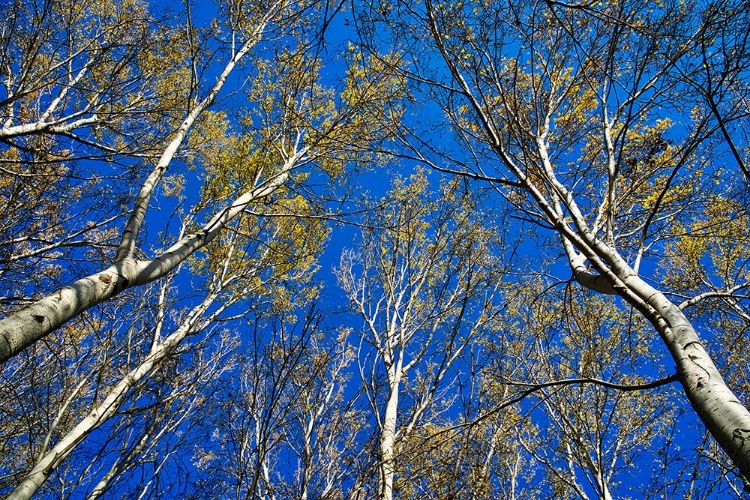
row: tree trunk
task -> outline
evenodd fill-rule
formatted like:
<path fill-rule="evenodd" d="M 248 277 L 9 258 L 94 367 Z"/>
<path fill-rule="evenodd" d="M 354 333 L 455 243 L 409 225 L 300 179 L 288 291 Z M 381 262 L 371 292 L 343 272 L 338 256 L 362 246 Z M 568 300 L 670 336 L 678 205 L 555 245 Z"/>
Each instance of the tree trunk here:
<path fill-rule="evenodd" d="M 141 363 L 120 380 L 103 401 L 97 406 L 69 432 L 58 441 L 35 465 L 22 481 L 10 494 L 5 500 L 26 500 L 32 497 L 52 473 L 77 447 L 89 434 L 115 414 L 122 404 L 131 389 L 161 364 L 164 359 L 168 357 L 192 329 L 208 308 L 212 305 L 219 292 L 210 295 L 197 307 L 190 314 L 179 328 L 149 353 Z"/>
<path fill-rule="evenodd" d="M 638 309 L 655 328 L 666 345 L 676 365 L 678 376 L 691 405 L 714 438 L 728 455 L 745 479 L 746 486 L 750 477 L 750 413 L 729 388 L 709 355 L 703 346 L 700 337 L 682 311 L 661 292 L 655 289 L 641 278 L 613 251 L 607 247 L 605 253 L 599 247 L 597 253 L 610 264 L 614 279 L 602 280 L 605 276 L 588 272 L 581 263 L 581 258 L 571 260 L 576 278 L 582 285 L 604 293 L 617 293 Z M 602 285 L 602 281 L 609 281 L 608 290 Z M 605 246 L 596 241 L 595 246 Z"/>
<path fill-rule="evenodd" d="M 696 331 L 679 308 L 658 291 L 649 295 L 649 303 L 660 315 L 663 321 L 657 327 L 677 365 L 677 370 L 684 390 L 691 404 L 709 431 L 738 468 L 747 482 L 750 477 L 750 413 L 729 388 L 709 355 L 704 348 Z M 652 288 L 640 279 L 641 286 Z"/>
<path fill-rule="evenodd" d="M 396 370 L 396 373 L 391 382 L 391 391 L 386 405 L 380 442 L 380 447 L 381 461 L 380 468 L 381 472 L 380 476 L 379 500 L 392 500 L 393 496 L 393 484 L 395 472 L 395 462 L 394 449 L 395 443 L 400 381 L 401 375 L 400 370 Z"/>
<path fill-rule="evenodd" d="M 155 168 L 143 184 L 121 239 L 114 264 L 104 271 L 90 275 L 48 295 L 30 306 L 0 320 L 0 363 L 6 361 L 45 336 L 88 309 L 117 295 L 127 288 L 148 283 L 166 275 L 189 256 L 215 238 L 226 224 L 240 213 L 252 200 L 264 197 L 276 190 L 286 179 L 289 171 L 300 155 L 295 155 L 286 162 L 280 174 L 266 183 L 251 188 L 211 219 L 201 232 L 181 239 L 159 257 L 148 261 L 136 261 L 133 257 L 136 241 L 141 229 L 155 186 L 159 183 L 172 159 L 199 115 L 213 103 L 239 60 L 257 43 L 267 24 L 266 19 L 257 26 L 252 35 L 232 56 L 218 77 L 207 96 L 189 113 L 163 152 Z"/>
<path fill-rule="evenodd" d="M 88 309 L 117 295 L 126 289 L 149 283 L 166 275 L 198 250 L 216 238 L 227 224 L 241 213 L 253 200 L 262 199 L 276 191 L 289 178 L 289 173 L 304 153 L 300 152 L 289 159 L 276 177 L 245 192 L 230 205 L 218 213 L 197 233 L 183 237 L 161 255 L 151 260 L 141 261 L 129 257 L 117 262 L 104 271 L 90 275 L 48 295 L 30 306 L 0 320 L 0 363 L 9 359 Z"/>

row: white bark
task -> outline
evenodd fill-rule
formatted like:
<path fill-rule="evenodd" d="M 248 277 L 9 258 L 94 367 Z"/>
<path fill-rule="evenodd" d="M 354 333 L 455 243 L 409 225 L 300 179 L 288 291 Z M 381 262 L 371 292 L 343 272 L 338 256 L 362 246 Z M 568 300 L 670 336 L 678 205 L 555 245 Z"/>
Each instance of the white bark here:
<path fill-rule="evenodd" d="M 110 468 L 97 483 L 92 492 L 88 495 L 86 500 L 96 500 L 104 495 L 111 487 L 115 478 L 125 470 L 129 466 L 132 459 L 141 454 L 154 437 L 152 433 L 156 431 L 156 425 L 162 423 L 154 419 L 150 422 L 148 426 L 138 439 L 136 444 L 127 455 L 119 457 Z"/>
<path fill-rule="evenodd" d="M 553 223 L 560 235 L 576 280 L 583 286 L 602 293 L 619 295 L 636 308 L 655 328 L 675 361 L 682 385 L 691 404 L 707 428 L 739 469 L 746 481 L 750 480 L 750 413 L 731 391 L 703 346 L 699 336 L 679 307 L 640 277 L 615 249 L 598 239 L 588 226 L 571 193 L 557 178 L 547 153 L 546 134 L 542 134 L 537 141 L 545 171 L 560 200 L 557 210 L 548 210 L 549 204 L 538 190 L 534 195 Z M 562 206 L 572 218 L 572 227 L 564 220 Z M 585 264 L 587 258 L 598 272 L 590 272 Z"/>
<path fill-rule="evenodd" d="M 157 164 L 142 186 L 129 220 L 124 231 L 115 260 L 119 261 L 131 256 L 135 248 L 136 240 L 142 226 L 146 212 L 155 188 L 158 185 L 177 151 L 184 140 L 188 132 L 198 118 L 215 100 L 226 81 L 238 62 L 256 43 L 265 27 L 264 22 L 233 56 L 222 71 L 208 95 L 190 111 L 172 139 L 163 152 Z"/>
<path fill-rule="evenodd" d="M 202 317 L 218 296 L 218 292 L 214 292 L 205 298 L 201 304 L 192 310 L 180 327 L 149 353 L 139 365 L 128 373 L 93 410 L 39 459 L 31 470 L 5 500 L 16 500 L 29 499 L 44 483 L 50 475 L 76 448 L 88 435 L 103 423 L 113 416 L 128 396 L 130 390 L 151 373 L 165 359 L 171 354 L 189 332 L 193 330 Z M 217 315 L 227 306 L 225 305 L 211 316 Z"/>
<path fill-rule="evenodd" d="M 215 238 L 228 222 L 241 213 L 252 201 L 263 198 L 274 192 L 287 180 L 290 171 L 304 153 L 297 153 L 288 158 L 279 174 L 265 182 L 251 187 L 228 207 L 221 211 L 198 233 L 184 237 L 158 257 L 147 261 L 137 261 L 132 256 L 153 191 L 162 178 L 168 166 L 192 125 L 201 113 L 213 103 L 236 64 L 258 41 L 273 12 L 280 6 L 276 3 L 241 48 L 233 54 L 209 93 L 188 115 L 172 140 L 165 149 L 155 168 L 143 184 L 132 213 L 124 231 L 114 264 L 105 270 L 86 277 L 50 294 L 28 307 L 0 320 L 0 362 L 6 361 L 84 311 L 115 296 L 126 289 L 148 283 L 165 275 L 192 254 Z"/>
<path fill-rule="evenodd" d="M 533 158 L 539 153 L 540 165 L 521 165 L 507 151 L 496 121 L 489 114 L 486 104 L 491 96 L 483 96 L 483 90 L 470 83 L 475 80 L 464 76 L 464 66 L 456 61 L 455 54 L 448 49 L 445 40 L 451 37 L 442 32 L 431 0 L 426 0 L 427 27 L 461 94 L 467 101 L 485 135 L 486 140 L 510 175 L 516 178 L 541 212 L 535 216 L 554 227 L 560 236 L 576 279 L 584 286 L 598 292 L 619 295 L 639 311 L 655 328 L 674 359 L 685 392 L 693 407 L 711 433 L 731 458 L 746 480 L 750 482 L 750 414 L 728 387 L 702 344 L 698 334 L 677 306 L 668 300 L 664 294 L 647 284 L 617 253 L 612 243 L 599 240 L 579 209 L 572 192 L 556 177 L 555 169 L 547 153 L 547 135 L 550 129 L 550 117 L 558 108 L 549 101 L 546 123 L 538 124 L 542 131 L 519 124 L 524 129 L 518 143 L 522 143 L 530 136 L 536 136 L 536 148 L 526 158 Z M 600 208 L 601 218 L 607 219 L 605 225 L 611 224 L 611 213 L 614 208 L 616 178 L 610 139 L 613 124 L 618 123 L 619 113 L 631 109 L 631 105 L 656 86 L 692 46 L 692 42 L 702 36 L 702 28 L 686 34 L 688 38 L 649 80 L 635 88 L 623 102 L 619 102 L 613 117 L 603 113 L 603 130 L 607 153 L 609 181 L 607 197 Z M 528 178 L 525 167 L 539 167 L 541 180 Z M 516 110 L 506 109 L 511 116 Z M 464 172 L 466 176 L 472 177 L 472 172 Z M 586 267 L 587 260 L 594 271 Z M 604 98 L 602 107 L 609 105 Z M 606 232 L 613 232 L 610 226 Z"/>
<path fill-rule="evenodd" d="M 692 406 L 703 422 L 746 479 L 750 478 L 750 414 L 729 388 L 704 347 L 698 334 L 678 306 L 667 299 L 665 295 L 644 281 L 612 250 L 596 241 L 594 245 L 603 259 L 612 264 L 611 270 L 615 280 L 587 271 L 581 257 L 571 258 L 575 276 L 582 285 L 588 286 L 592 283 L 609 282 L 609 292 L 602 285 L 592 289 L 605 293 L 617 293 L 625 298 L 645 315 L 658 332 L 675 362 L 682 386 Z"/>
<path fill-rule="evenodd" d="M 158 257 L 143 262 L 130 257 L 120 260 L 105 270 L 83 278 L 49 295 L 20 311 L 0 320 L 0 362 L 6 361 L 84 311 L 119 294 L 126 289 L 148 283 L 165 276 L 196 251 L 212 241 L 228 223 L 240 214 L 252 202 L 272 194 L 286 182 L 292 169 L 301 157 L 301 153 L 290 158 L 276 177 L 246 192 L 212 218 L 200 232 L 183 237 Z"/>
<path fill-rule="evenodd" d="M 425 196 L 424 205 L 435 200 L 435 212 L 449 211 L 454 218 L 436 220 L 428 240 L 423 235 L 424 228 L 411 219 L 428 220 L 429 213 L 406 207 L 389 221 L 397 227 L 404 220 L 411 221 L 393 230 L 384 229 L 385 236 L 366 240 L 358 253 L 345 250 L 336 276 L 365 324 L 365 333 L 377 353 L 371 368 L 370 383 L 364 389 L 379 426 L 379 472 L 378 499 L 392 500 L 397 458 L 395 451 L 397 444 L 412 432 L 440 394 L 440 389 L 463 352 L 492 315 L 497 284 L 479 264 L 484 255 L 486 241 L 482 239 L 473 240 L 474 221 L 462 210 L 464 201 L 448 197 L 434 200 Z M 399 401 L 402 381 L 412 370 L 428 361 L 435 363 L 425 370 L 424 380 L 420 380 L 418 394 L 410 395 L 410 407 L 407 413 L 399 415 Z M 376 366 L 381 364 L 388 377 L 388 385 L 384 388 L 386 401 L 381 413 L 375 381 Z M 469 249 L 458 252 L 451 246 L 463 238 L 472 238 Z M 473 309 L 478 315 L 464 317 L 467 308 Z M 361 369 L 363 382 L 369 379 Z M 389 222 L 380 222 L 388 228 Z"/>
<path fill-rule="evenodd" d="M 81 48 L 69 54 L 66 58 L 46 68 L 47 75 L 52 76 L 56 70 L 64 67 L 71 68 L 79 65 L 79 70 L 75 73 L 69 68 L 66 82 L 59 86 L 59 92 L 50 102 L 46 109 L 40 114 L 36 121 L 16 125 L 12 125 L 14 118 L 12 98 L 16 95 L 28 93 L 27 85 L 22 84 L 18 89 L 13 89 L 12 82 L 13 78 L 9 75 L 5 87 L 8 94 L 8 108 L 5 113 L 7 118 L 0 128 L 0 140 L 6 140 L 15 137 L 36 133 L 65 134 L 86 126 L 94 125 L 103 121 L 101 117 L 97 116 L 95 103 L 101 100 L 101 95 L 91 96 L 89 102 L 80 109 L 63 116 L 53 117 L 53 113 L 57 113 L 60 103 L 65 100 L 71 90 L 77 86 L 111 46 L 93 48 L 96 38 L 84 43 Z M 75 64 L 78 57 L 87 53 L 88 58 Z M 43 82 L 34 81 L 31 86 L 44 86 Z"/>
<path fill-rule="evenodd" d="M 156 415 L 152 415 L 150 422 L 142 429 L 133 429 L 141 435 L 136 438 L 136 444 L 128 452 L 121 455 L 104 475 L 100 479 L 86 500 L 95 500 L 104 496 L 129 467 L 151 449 L 155 447 L 165 435 L 178 431 L 181 426 L 190 419 L 194 418 L 196 410 L 200 408 L 201 390 L 205 381 L 218 375 L 228 369 L 228 365 L 222 357 L 212 355 L 210 362 L 210 368 L 204 371 L 188 386 L 177 387 L 166 399 L 186 399 L 177 412 L 166 413 L 160 412 Z M 173 450 L 163 456 L 148 482 L 142 485 L 139 498 L 144 497 L 157 474 L 177 448 Z M 226 352 L 226 348 L 219 350 Z"/>
<path fill-rule="evenodd" d="M 395 460 L 394 449 L 396 441 L 396 431 L 398 410 L 399 390 L 401 379 L 401 370 L 399 366 L 396 370 L 390 382 L 390 394 L 386 405 L 381 432 L 380 447 L 381 461 L 380 466 L 381 474 L 378 500 L 392 500 L 393 496 L 393 485 L 395 473 Z"/>

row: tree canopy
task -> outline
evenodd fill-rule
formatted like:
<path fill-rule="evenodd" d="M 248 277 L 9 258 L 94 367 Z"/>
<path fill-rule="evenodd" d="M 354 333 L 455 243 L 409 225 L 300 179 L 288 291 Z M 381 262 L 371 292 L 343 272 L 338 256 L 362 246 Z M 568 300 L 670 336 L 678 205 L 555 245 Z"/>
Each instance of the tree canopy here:
<path fill-rule="evenodd" d="M 750 166 L 750 4 L 747 0 L 487 1 L 365 1 L 217 0 L 213 3 L 88 0 L 11 0 L 0 7 L 0 494 L 12 498 L 415 498 L 742 498 L 750 488 Z"/>

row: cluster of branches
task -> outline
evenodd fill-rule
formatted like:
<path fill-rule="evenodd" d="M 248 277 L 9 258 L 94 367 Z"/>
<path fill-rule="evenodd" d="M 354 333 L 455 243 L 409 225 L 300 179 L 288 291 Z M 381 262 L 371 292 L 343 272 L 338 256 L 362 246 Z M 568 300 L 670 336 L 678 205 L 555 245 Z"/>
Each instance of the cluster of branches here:
<path fill-rule="evenodd" d="M 750 95 L 750 5 L 747 0 L 574 2 L 540 1 L 466 2 L 230 0 L 166 10 L 147 0 L 13 0 L 0 6 L 0 489 L 9 498 L 49 497 L 422 498 L 587 498 L 643 497 L 740 498 L 750 479 L 750 382 L 745 341 L 750 328 L 750 184 L 748 122 Z"/>

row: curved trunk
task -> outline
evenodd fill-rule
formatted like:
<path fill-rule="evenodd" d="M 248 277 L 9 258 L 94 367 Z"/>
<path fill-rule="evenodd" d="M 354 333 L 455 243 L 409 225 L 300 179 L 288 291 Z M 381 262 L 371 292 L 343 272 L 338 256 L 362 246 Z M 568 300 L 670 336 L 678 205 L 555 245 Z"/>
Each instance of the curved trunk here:
<path fill-rule="evenodd" d="M 253 200 L 262 199 L 274 192 L 286 182 L 292 169 L 303 153 L 299 153 L 289 159 L 276 177 L 245 192 L 230 205 L 215 215 L 200 232 L 183 237 L 158 257 L 143 262 L 130 257 L 117 262 L 105 270 L 88 276 L 50 294 L 30 306 L 0 320 L 0 363 L 9 359 L 88 309 L 117 295 L 126 289 L 149 283 L 166 275 L 198 250 L 216 238 L 227 224 L 241 213 Z"/>
<path fill-rule="evenodd" d="M 597 275 L 586 270 L 579 258 L 571 257 L 571 262 L 576 279 L 582 285 L 600 292 L 620 295 L 640 311 L 656 329 L 675 362 L 680 381 L 691 405 L 714 438 L 728 455 L 745 479 L 746 485 L 750 479 L 750 413 L 729 388 L 710 356 L 705 349 L 697 332 L 679 307 L 637 275 L 621 258 L 608 248 L 607 255 L 602 255 L 602 259 L 613 265 L 609 268 L 617 275 L 618 283 L 609 283 L 609 287 L 603 286 L 603 275 Z M 630 293 L 621 293 L 623 287 Z M 637 304 L 633 298 L 641 299 Z"/>
<path fill-rule="evenodd" d="M 648 303 L 658 312 L 664 323 L 656 326 L 676 363 L 678 374 L 685 392 L 692 406 L 712 435 L 738 468 L 747 483 L 750 478 L 750 413 L 729 388 L 709 355 L 703 346 L 700 337 L 680 309 L 663 295 L 639 279 L 639 286 L 655 292 L 649 294 Z"/>

